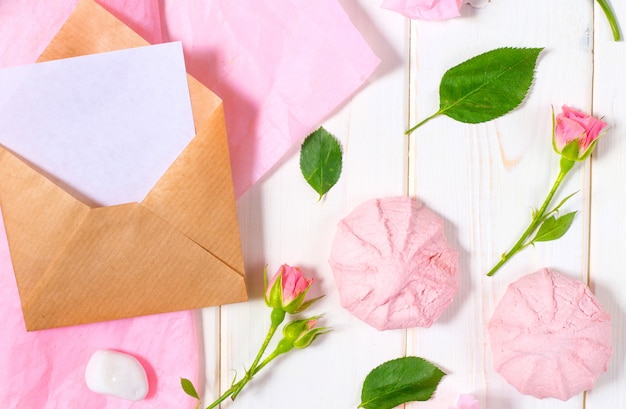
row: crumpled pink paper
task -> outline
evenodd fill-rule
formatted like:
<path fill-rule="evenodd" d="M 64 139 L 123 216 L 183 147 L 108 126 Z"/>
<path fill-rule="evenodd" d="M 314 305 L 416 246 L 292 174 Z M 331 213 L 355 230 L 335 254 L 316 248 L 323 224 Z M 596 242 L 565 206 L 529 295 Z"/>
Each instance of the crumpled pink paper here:
<path fill-rule="evenodd" d="M 182 40 L 189 72 L 196 77 L 223 99 L 236 195 L 238 197 L 267 172 L 289 149 L 318 127 L 321 121 L 365 82 L 379 62 L 336 0 L 301 1 L 297 0 L 224 0 L 218 1 L 196 0 L 166 0 L 164 14 L 165 40 Z"/>
<path fill-rule="evenodd" d="M 365 82 L 379 62 L 336 0 L 320 0 L 305 2 L 294 0 L 211 0 L 97 0 L 106 8 L 150 42 L 182 40 L 188 71 L 221 97 L 224 103 L 235 191 L 238 198 L 275 165 L 291 146 L 300 141 Z M 0 67 L 34 62 L 74 8 L 78 0 L 25 0 L 0 3 Z"/>
<path fill-rule="evenodd" d="M 173 313 L 86 325 L 31 332 L 26 332 L 3 223 L 0 216 L 0 321 L 3 325 L 0 340 L 0 406 L 4 409 L 23 409 L 28 408 L 47 409 L 70 408 L 129 409 L 194 408 L 196 402 L 184 394 L 180 385 L 180 377 L 187 377 L 197 383 L 199 354 L 194 313 L 190 312 Z M 133 402 L 94 393 L 87 388 L 84 378 L 87 361 L 97 349 L 110 349 L 130 354 L 139 360 L 146 370 L 150 387 L 147 399 Z"/>
<path fill-rule="evenodd" d="M 28 64 L 35 62 L 77 5 L 79 0 L 26 0 L 22 1 L 0 1 L 0 68 L 19 65 Z M 158 0 L 97 0 L 101 5 L 122 20 L 126 24 L 151 43 L 162 43 L 161 18 Z"/>
<path fill-rule="evenodd" d="M 463 0 L 384 0 L 381 6 L 383 8 L 395 11 L 409 18 L 415 19 L 436 20 L 447 19 L 460 16 L 460 9 L 463 3 Z"/>

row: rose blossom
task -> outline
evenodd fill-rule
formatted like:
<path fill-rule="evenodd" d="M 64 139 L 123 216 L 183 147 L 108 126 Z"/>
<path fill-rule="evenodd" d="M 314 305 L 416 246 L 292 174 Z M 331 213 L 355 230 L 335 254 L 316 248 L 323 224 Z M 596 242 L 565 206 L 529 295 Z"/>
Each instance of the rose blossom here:
<path fill-rule="evenodd" d="M 488 277 L 494 275 L 511 257 L 529 246 L 534 245 L 538 242 L 556 240 L 566 233 L 571 225 L 575 211 L 556 218 L 556 214 L 564 203 L 574 195 L 572 194 L 563 199 L 556 207 L 550 209 L 551 201 L 567 175 L 574 167 L 576 163 L 587 159 L 591 154 L 602 131 L 608 124 L 583 112 L 563 105 L 563 112 L 555 117 L 552 109 L 552 145 L 556 153 L 560 155 L 559 172 L 555 181 L 546 198 L 540 208 L 533 212 L 531 222 L 521 236 L 508 252 L 503 253 L 496 265 L 487 273 Z"/>
<path fill-rule="evenodd" d="M 469 4 L 474 7 L 483 7 L 491 0 L 384 0 L 380 7 L 395 11 L 411 19 L 438 20 L 446 19 L 460 16 L 460 9 L 463 4 Z"/>
<path fill-rule="evenodd" d="M 459 16 L 462 4 L 462 0 L 384 0 L 381 6 L 383 8 L 393 10 L 409 18 L 418 19 L 435 20 L 446 19 Z"/>
<path fill-rule="evenodd" d="M 601 136 L 601 132 L 608 124 L 586 113 L 564 105 L 561 113 L 556 116 L 553 138 L 553 143 L 555 151 L 570 160 L 582 160 L 586 158 L 593 148 L 595 141 Z M 572 146 L 573 151 L 565 148 L 569 145 Z M 577 148 L 570 143 L 577 141 Z"/>
<path fill-rule="evenodd" d="M 265 292 L 265 300 L 267 305 L 273 308 L 282 310 L 289 313 L 300 312 L 311 303 L 304 303 L 304 299 L 309 288 L 314 280 L 304 277 L 300 268 L 290 266 L 284 263 L 277 271 L 268 283 L 266 275 L 265 277 L 266 285 Z"/>

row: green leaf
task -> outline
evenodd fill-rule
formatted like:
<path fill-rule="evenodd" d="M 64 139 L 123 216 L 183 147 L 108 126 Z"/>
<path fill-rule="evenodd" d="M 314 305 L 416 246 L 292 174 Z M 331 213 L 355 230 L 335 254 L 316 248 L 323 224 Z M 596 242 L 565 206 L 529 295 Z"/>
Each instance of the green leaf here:
<path fill-rule="evenodd" d="M 367 376 L 363 384 L 359 408 L 372 409 L 391 409 L 409 401 L 425 401 L 430 399 L 445 373 L 431 363 L 422 358 L 416 357 L 405 357 L 386 362 L 372 370 Z"/>
<path fill-rule="evenodd" d="M 301 148 L 300 159 L 300 166 L 302 174 L 311 187 L 320 195 L 319 199 L 333 187 L 339 179 L 342 168 L 342 151 L 337 139 L 322 127 L 320 128 L 307 137 L 303 143 Z"/>
<path fill-rule="evenodd" d="M 193 384 L 190 380 L 185 378 L 181 378 L 181 385 L 184 392 L 188 395 L 198 400 L 200 400 L 200 398 Z"/>
<path fill-rule="evenodd" d="M 576 212 L 571 212 L 557 218 L 554 215 L 546 219 L 541 225 L 535 237 L 531 242 L 545 242 L 555 240 L 563 236 L 570 228 L 576 214 Z"/>
<path fill-rule="evenodd" d="M 439 114 L 444 114 L 456 120 L 466 123 L 481 123 L 497 118 L 509 112 L 521 104 L 528 92 L 532 83 L 537 59 L 543 48 L 499 48 L 474 57 L 448 70 L 443 76 L 440 86 L 440 107 Z"/>
<path fill-rule="evenodd" d="M 558 211 L 568 200 L 579 192 L 580 191 L 575 191 L 577 192 L 572 193 L 564 198 L 559 203 L 550 213 L 553 213 Z"/>

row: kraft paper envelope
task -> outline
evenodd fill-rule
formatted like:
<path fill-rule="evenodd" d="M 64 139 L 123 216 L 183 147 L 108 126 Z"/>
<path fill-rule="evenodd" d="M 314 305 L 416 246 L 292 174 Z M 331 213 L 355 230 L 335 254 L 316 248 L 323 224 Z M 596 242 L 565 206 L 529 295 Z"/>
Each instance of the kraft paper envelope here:
<path fill-rule="evenodd" d="M 28 163 L 4 148 L 0 148 L 0 201 L 27 330 L 35 330 L 246 301 L 247 296 L 223 111 L 220 99 L 191 77 L 187 77 L 196 134 L 141 202 L 102 207 L 87 204 L 41 173 L 37 165 Z M 41 56 L 40 62 L 144 46 L 149 44 L 91 0 L 83 0 Z"/>

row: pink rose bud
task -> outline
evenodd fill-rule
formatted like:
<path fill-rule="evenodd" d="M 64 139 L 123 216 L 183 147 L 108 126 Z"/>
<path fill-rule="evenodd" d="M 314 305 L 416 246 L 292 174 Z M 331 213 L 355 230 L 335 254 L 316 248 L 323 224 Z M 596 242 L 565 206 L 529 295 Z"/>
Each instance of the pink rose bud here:
<path fill-rule="evenodd" d="M 382 0 L 381 8 L 392 10 L 412 19 L 439 20 L 451 18 L 460 16 L 460 9 L 465 4 L 469 4 L 473 7 L 478 8 L 482 8 L 488 4 L 491 0 Z"/>
<path fill-rule="evenodd" d="M 577 161 L 585 160 L 591 153 L 597 141 L 601 135 L 601 132 L 608 124 L 583 112 L 567 106 L 562 106 L 562 112 L 556 116 L 553 134 L 553 144 L 555 151 L 568 160 Z"/>
<path fill-rule="evenodd" d="M 318 336 L 329 332 L 330 328 L 320 327 L 316 327 L 319 316 L 289 322 L 283 329 L 283 333 L 284 339 L 288 340 L 295 347 L 301 349 L 308 347 Z"/>
<path fill-rule="evenodd" d="M 277 271 L 273 278 L 268 282 L 266 273 L 264 273 L 265 281 L 265 300 L 267 305 L 272 308 L 282 310 L 291 314 L 303 311 L 306 308 L 315 300 L 304 303 L 304 299 L 308 290 L 314 281 L 303 276 L 302 272 L 298 267 L 294 267 L 284 264 Z"/>

